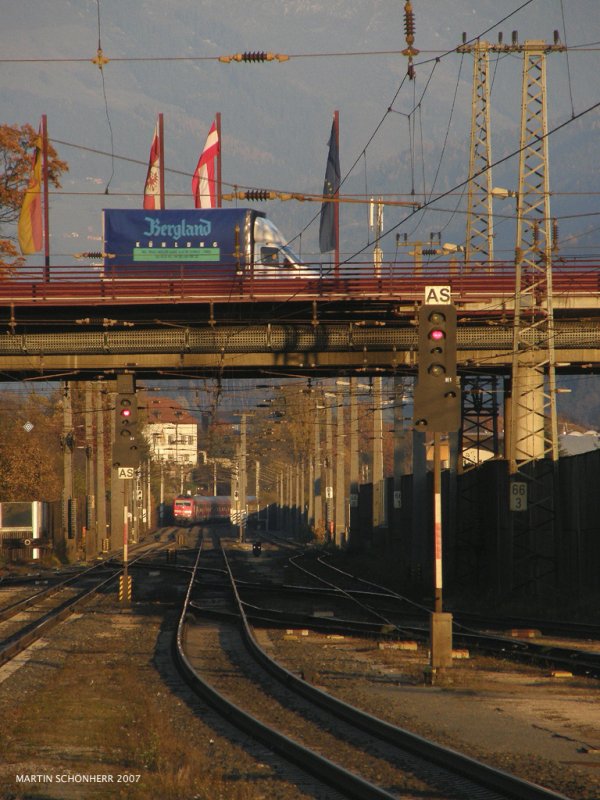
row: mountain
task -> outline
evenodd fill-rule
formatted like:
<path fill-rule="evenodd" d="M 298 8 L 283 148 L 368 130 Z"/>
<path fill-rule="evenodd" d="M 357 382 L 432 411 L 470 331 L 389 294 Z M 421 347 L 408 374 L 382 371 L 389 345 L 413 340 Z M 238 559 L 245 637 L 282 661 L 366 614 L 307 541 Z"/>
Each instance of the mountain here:
<path fill-rule="evenodd" d="M 326 0 L 256 0 L 250 6 L 235 0 L 147 0 L 142 4 L 119 0 L 99 0 L 100 29 L 96 3 L 77 0 L 31 0 L 4 6 L 1 36 L 3 59 L 49 58 L 52 62 L 5 61 L 0 78 L 3 122 L 34 123 L 45 111 L 52 139 L 143 161 L 140 166 L 63 145 L 57 147 L 72 167 L 60 196 L 53 198 L 52 225 L 58 255 L 81 250 L 81 237 L 100 233 L 100 209 L 105 205 L 138 205 L 157 112 L 165 114 L 166 162 L 171 206 L 189 206 L 191 174 L 215 112 L 221 111 L 223 123 L 223 178 L 228 184 L 317 193 L 321 192 L 332 111 L 339 110 L 342 173 L 357 163 L 344 188 L 351 193 L 419 195 L 452 188 L 467 177 L 472 57 L 455 53 L 440 57 L 460 44 L 463 34 L 496 40 L 498 29 L 509 42 L 511 30 L 519 30 L 519 41 L 534 37 L 552 41 L 553 29 L 562 29 L 561 0 L 537 0 L 486 34 L 487 29 L 522 5 L 514 0 L 420 0 L 414 6 L 418 55 L 415 81 L 405 81 L 407 60 L 397 53 L 405 47 L 403 8 L 396 0 Z M 577 111 L 597 101 L 595 52 L 575 52 L 548 56 L 549 125 L 571 118 L 571 94 Z M 493 56 L 492 142 L 496 158 L 518 148 L 521 57 L 515 54 Z M 572 125 L 551 140 L 551 174 L 563 192 L 576 185 L 578 193 L 595 188 L 593 161 L 569 159 L 575 134 L 578 148 L 592 160 L 596 137 L 589 118 Z M 444 227 L 446 240 L 464 240 L 464 214 L 428 212 L 411 219 L 401 230 L 420 228 L 419 237 Z M 570 5 L 566 37 L 571 45 L 588 42 L 587 29 L 600 18 L 597 0 L 580 0 Z M 318 213 L 318 204 L 274 203 L 267 210 L 291 238 Z M 366 210 L 343 207 L 342 223 L 352 235 L 342 245 L 347 252 L 366 243 L 368 234 Z M 292 56 L 284 63 L 221 64 L 216 57 L 246 51 L 268 51 Z M 516 186 L 517 165 L 515 158 L 497 173 L 499 185 Z M 385 228 L 406 217 L 406 209 L 387 209 Z M 101 72 L 90 60 L 95 57 L 99 39 L 108 62 Z M 565 225 L 565 235 L 581 235 L 586 221 Z M 569 207 L 580 213 L 590 198 L 569 198 Z M 506 225 L 498 230 L 506 249 L 514 246 Z M 315 250 L 315 224 L 302 244 Z M 375 52 L 379 55 L 326 55 Z"/>
<path fill-rule="evenodd" d="M 565 126 L 549 137 L 552 214 L 560 217 L 560 254 L 594 256 L 597 248 L 598 111 L 571 119 L 600 101 L 596 49 L 580 47 L 597 39 L 600 11 L 598 0 L 569 2 L 564 31 L 562 0 L 419 0 L 415 3 L 416 80 L 406 80 L 403 4 L 395 0 L 255 0 L 250 4 L 234 0 L 97 0 L 28 0 L 3 4 L 0 40 L 3 63 L 0 78 L 3 123 L 36 123 L 43 112 L 48 116 L 49 134 L 70 166 L 62 191 L 51 197 L 52 260 L 59 264 L 73 264 L 72 253 L 98 247 L 102 207 L 139 207 L 156 115 L 164 112 L 168 206 L 191 207 L 190 178 L 215 113 L 222 112 L 224 190 L 234 185 L 313 193 L 321 193 L 333 110 L 340 111 L 340 152 L 345 194 L 422 199 L 462 184 L 467 177 L 471 112 L 472 55 L 455 53 L 465 31 L 468 41 L 477 36 L 495 42 L 501 30 L 507 43 L 516 30 L 519 42 L 534 38 L 552 42 L 555 28 L 572 49 L 547 55 L 548 126 Z M 499 160 L 519 148 L 522 57 L 514 52 L 490 55 L 492 80 L 492 157 Z M 463 188 L 437 204 L 438 210 L 417 211 L 387 205 L 383 230 L 395 227 L 411 239 L 428 239 L 431 231 L 442 231 L 444 241 L 465 241 L 465 195 Z M 319 204 L 275 201 L 262 206 L 307 259 L 317 250 Z M 371 245 L 366 206 L 344 205 L 341 209 L 342 252 L 349 255 Z M 496 204 L 496 255 L 511 258 L 514 251 L 514 200 Z M 258 51 L 290 55 L 288 62 L 220 64 L 218 56 Z M 494 185 L 517 189 L 518 163 L 514 157 L 494 169 Z M 589 402 L 590 388 L 578 408 L 592 426 L 600 403 Z M 100 70 L 93 62 L 99 42 L 109 62 Z M 383 240 L 386 257 L 394 254 L 394 235 Z M 569 400 L 572 406 L 582 387 L 591 383 L 580 380 Z"/>

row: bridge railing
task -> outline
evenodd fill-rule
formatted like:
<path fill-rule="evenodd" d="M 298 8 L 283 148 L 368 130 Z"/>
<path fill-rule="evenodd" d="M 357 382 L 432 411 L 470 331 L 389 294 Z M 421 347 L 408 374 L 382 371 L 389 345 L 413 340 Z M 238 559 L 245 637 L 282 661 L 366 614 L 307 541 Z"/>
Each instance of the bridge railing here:
<path fill-rule="evenodd" d="M 442 261 L 416 267 L 413 261 L 385 263 L 377 270 L 370 261 L 344 264 L 337 270 L 327 265 L 304 271 L 296 278 L 291 270 L 275 275 L 229 273 L 220 266 L 200 268 L 185 264 L 168 267 L 168 271 L 133 265 L 132 269 L 76 265 L 24 266 L 0 276 L 0 301 L 17 305 L 143 304 L 164 303 L 250 302 L 288 299 L 307 300 L 331 299 L 362 300 L 371 298 L 395 301 L 422 300 L 425 286 L 450 285 L 454 301 L 483 300 L 487 298 L 510 303 L 515 293 L 515 266 L 509 262 L 496 262 L 492 265 L 468 265 Z M 583 261 L 555 265 L 553 272 L 553 290 L 555 295 L 581 297 L 600 296 L 600 270 L 597 264 Z"/>

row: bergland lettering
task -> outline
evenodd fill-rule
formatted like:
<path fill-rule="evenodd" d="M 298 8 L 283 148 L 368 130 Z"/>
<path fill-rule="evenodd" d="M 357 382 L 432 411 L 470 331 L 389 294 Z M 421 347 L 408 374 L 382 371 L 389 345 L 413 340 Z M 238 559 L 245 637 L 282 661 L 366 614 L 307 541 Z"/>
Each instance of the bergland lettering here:
<path fill-rule="evenodd" d="M 211 231 L 211 222 L 207 220 L 201 220 L 197 223 L 188 223 L 186 219 L 182 218 L 177 224 L 166 223 L 162 223 L 159 217 L 144 217 L 147 224 L 147 229 L 143 232 L 142 236 L 151 238 L 154 237 L 167 237 L 176 242 L 183 237 L 204 237 L 209 235 Z"/>

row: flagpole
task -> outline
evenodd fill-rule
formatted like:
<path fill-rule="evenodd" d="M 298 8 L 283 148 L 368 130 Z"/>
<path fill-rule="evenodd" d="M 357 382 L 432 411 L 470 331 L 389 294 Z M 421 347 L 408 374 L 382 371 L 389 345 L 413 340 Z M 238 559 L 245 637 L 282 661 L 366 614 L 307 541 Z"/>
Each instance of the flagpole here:
<path fill-rule="evenodd" d="M 339 278 L 340 254 L 339 221 L 339 187 L 334 194 L 334 228 L 335 250 L 335 267 L 334 272 L 336 280 Z M 334 110 L 334 118 L 335 136 L 337 152 L 339 153 L 339 110 Z"/>
<path fill-rule="evenodd" d="M 222 187 L 221 164 L 221 112 L 216 112 L 216 127 L 218 140 L 217 161 L 217 206 L 218 208 L 222 207 Z"/>
<path fill-rule="evenodd" d="M 160 195 L 159 208 L 164 211 L 165 208 L 165 182 L 164 159 L 164 124 L 163 113 L 158 113 L 158 120 L 159 144 L 159 189 Z"/>
<path fill-rule="evenodd" d="M 43 114 L 41 118 L 42 134 L 42 162 L 43 192 L 44 222 L 43 228 L 44 232 L 44 255 L 45 253 L 43 278 L 44 282 L 48 282 L 50 278 L 50 256 L 49 233 L 49 202 L 48 179 L 48 146 L 47 123 L 47 115 Z"/>

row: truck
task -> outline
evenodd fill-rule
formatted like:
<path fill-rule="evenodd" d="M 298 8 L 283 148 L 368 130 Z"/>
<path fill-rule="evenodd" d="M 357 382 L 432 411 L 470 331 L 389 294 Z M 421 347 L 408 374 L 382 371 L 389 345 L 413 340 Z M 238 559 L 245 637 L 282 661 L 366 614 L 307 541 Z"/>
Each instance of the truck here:
<path fill-rule="evenodd" d="M 104 271 L 106 276 L 129 277 L 213 276 L 217 278 L 261 278 L 284 277 L 319 278 L 319 266 L 304 264 L 288 246 L 284 237 L 271 220 L 262 212 L 249 208 L 210 209 L 154 210 L 103 209 Z"/>

